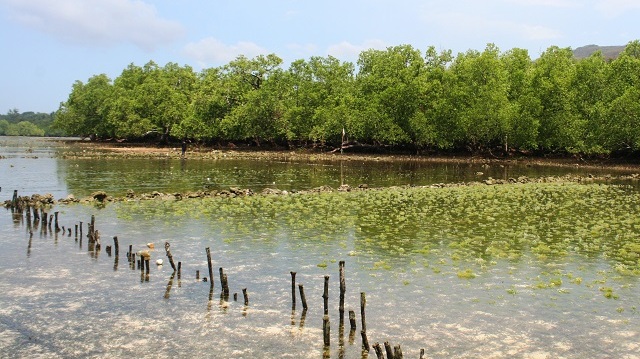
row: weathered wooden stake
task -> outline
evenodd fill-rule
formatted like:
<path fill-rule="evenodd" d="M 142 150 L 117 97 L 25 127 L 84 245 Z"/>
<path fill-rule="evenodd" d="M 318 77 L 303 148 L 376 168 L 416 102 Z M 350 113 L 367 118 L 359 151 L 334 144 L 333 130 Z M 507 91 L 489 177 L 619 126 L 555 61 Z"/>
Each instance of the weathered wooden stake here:
<path fill-rule="evenodd" d="M 370 351 L 370 348 L 366 333 L 364 330 L 361 330 L 362 344 L 363 351 L 364 350 L 368 352 Z"/>
<path fill-rule="evenodd" d="M 223 276 L 224 283 L 223 286 L 223 290 L 222 292 L 225 300 L 228 300 L 229 298 L 230 293 L 228 285 L 228 280 L 226 272 Z"/>
<path fill-rule="evenodd" d="M 113 239 L 114 242 L 115 256 L 118 256 L 119 254 L 119 246 L 118 237 L 116 236 L 114 236 Z"/>
<path fill-rule="evenodd" d="M 212 287 L 214 286 L 213 275 L 213 270 L 211 258 L 210 249 L 209 247 L 206 247 L 207 258 L 209 274 L 210 286 Z"/>
<path fill-rule="evenodd" d="M 330 276 L 326 275 L 324 277 L 324 289 L 323 296 L 322 296 L 324 300 L 324 315 L 328 315 L 328 295 L 329 281 L 329 277 Z"/>
<path fill-rule="evenodd" d="M 346 289 L 345 274 L 345 261 L 340 261 L 339 264 L 339 273 L 340 287 L 339 308 L 340 317 L 343 318 L 344 316 L 344 301 Z"/>
<path fill-rule="evenodd" d="M 291 271 L 290 273 L 291 275 L 292 285 L 291 283 L 292 291 L 292 310 L 295 310 L 296 308 L 296 272 Z"/>
<path fill-rule="evenodd" d="M 58 218 L 59 213 L 57 210 L 55 213 L 54 211 L 55 219 L 55 228 L 56 232 L 60 230 Z"/>
<path fill-rule="evenodd" d="M 166 254 L 169 260 L 171 266 L 174 272 L 178 271 L 174 263 L 172 255 L 170 251 L 170 245 L 168 241 L 167 242 L 166 240 L 165 245 Z"/>
<path fill-rule="evenodd" d="M 222 267 L 219 267 L 219 275 L 221 286 L 221 291 L 224 295 L 224 271 Z"/>
<path fill-rule="evenodd" d="M 381 346 L 377 341 L 373 346 L 375 352 L 378 359 L 384 359 L 384 354 L 382 350 Z M 393 359 L 392 357 L 391 359 Z"/>
<path fill-rule="evenodd" d="M 298 286 L 300 294 L 303 309 L 305 312 L 308 308 L 306 300 L 306 295 L 305 297 L 304 289 L 302 284 L 299 284 Z"/>
<path fill-rule="evenodd" d="M 384 344 L 385 350 L 388 358 L 394 358 L 394 354 L 391 347 L 390 343 L 387 341 L 385 341 Z"/>
<path fill-rule="evenodd" d="M 349 310 L 349 316 L 350 326 L 351 330 L 355 330 L 356 328 L 356 316 L 354 311 L 353 310 Z"/>
<path fill-rule="evenodd" d="M 178 274 L 178 279 L 182 278 L 181 277 L 181 261 L 179 261 L 178 264 L 178 271 L 177 276 Z"/>
<path fill-rule="evenodd" d="M 196 270 L 196 280 L 199 280 L 200 278 L 200 271 L 198 270 Z"/>
<path fill-rule="evenodd" d="M 420 355 L 419 359 L 424 359 L 425 349 L 421 349 L 420 351 Z"/>
<path fill-rule="evenodd" d="M 360 300 L 361 314 L 361 327 L 363 332 L 366 332 L 365 310 L 366 302 L 366 296 L 365 292 L 361 292 Z"/>
<path fill-rule="evenodd" d="M 323 317 L 323 336 L 325 348 L 326 347 L 330 346 L 330 321 L 329 316 L 325 314 Z"/>
<path fill-rule="evenodd" d="M 395 347 L 394 345 L 394 359 L 403 359 L 403 355 L 402 353 L 401 346 L 400 345 L 396 345 Z"/>
<path fill-rule="evenodd" d="M 242 290 L 244 298 L 244 305 L 247 306 L 249 305 L 249 301 L 248 297 L 247 288 L 243 288 Z"/>

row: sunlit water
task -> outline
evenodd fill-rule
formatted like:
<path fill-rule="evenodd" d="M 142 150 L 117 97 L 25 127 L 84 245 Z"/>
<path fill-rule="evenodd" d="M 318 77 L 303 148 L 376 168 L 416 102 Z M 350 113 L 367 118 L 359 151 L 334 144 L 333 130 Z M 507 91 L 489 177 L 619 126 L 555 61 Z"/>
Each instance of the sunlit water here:
<path fill-rule="evenodd" d="M 31 239 L 26 217 L 13 219 L 10 210 L 0 216 L 0 358 L 143 357 L 165 358 L 187 357 L 252 358 L 269 357 L 322 358 L 323 277 L 330 274 L 329 309 L 331 324 L 331 345 L 327 355 L 334 358 L 361 358 L 360 292 L 366 292 L 367 335 L 371 345 L 376 342 L 401 345 L 405 357 L 417 358 L 422 347 L 429 358 L 640 358 L 640 294 L 637 275 L 618 275 L 615 260 L 598 253 L 591 256 L 571 251 L 563 257 L 544 259 L 528 250 L 515 259 L 494 258 L 484 266 L 464 257 L 459 263 L 451 260 L 452 249 L 446 240 L 432 241 L 429 252 L 411 251 L 399 241 L 380 248 L 367 242 L 362 227 L 376 235 L 419 241 L 422 231 L 397 231 L 381 225 L 379 229 L 366 228 L 364 215 L 336 230 L 300 229 L 257 214 L 246 214 L 247 227 L 241 227 L 242 216 L 229 218 L 221 207 L 219 219 L 216 214 L 191 216 L 188 212 L 163 215 L 162 203 L 153 213 L 125 204 L 110 204 L 101 209 L 85 205 L 57 206 L 61 226 L 74 229 L 80 221 L 87 223 L 94 214 L 103 244 L 101 252 L 90 251 L 86 239 L 33 227 Z M 57 144 L 37 141 L 22 145 L 4 142 L 0 164 L 1 199 L 10 199 L 14 188 L 22 194 L 53 193 L 57 199 L 71 193 L 81 197 L 101 188 L 109 193 L 196 190 L 208 179 L 218 185 L 254 188 L 307 189 L 319 186 L 367 183 L 372 186 L 456 182 L 475 175 L 478 166 L 438 166 L 395 164 L 326 163 L 322 164 L 270 163 L 266 166 L 252 161 L 205 161 L 65 160 L 55 156 Z M 338 301 L 338 263 L 346 261 L 346 309 L 357 312 L 357 331 L 351 334 L 347 317 L 343 333 L 339 328 Z M 150 242 L 155 243 L 149 276 L 128 264 L 126 253 L 130 244 L 138 252 Z M 309 308 L 304 317 L 298 292 L 296 310 L 292 312 L 290 271 L 297 272 L 297 284 L 303 284 Z M 162 246 L 169 240 L 174 259 L 182 263 L 181 278 L 174 277 Z M 219 266 L 228 274 L 231 296 L 228 302 L 220 301 Z M 209 277 L 205 247 L 212 249 L 215 288 L 195 277 Z M 112 236 L 119 237 L 120 255 L 107 255 L 104 246 L 113 244 Z M 509 176 L 531 172 L 532 168 L 499 168 Z M 477 275 L 468 279 L 458 276 L 462 268 L 472 268 Z M 563 284 L 541 288 L 537 283 L 553 283 L 560 278 Z M 612 288 L 615 298 L 605 297 L 602 287 Z M 244 305 L 242 289 L 247 287 L 249 306 Z M 161 257 L 165 263 L 161 268 L 152 263 Z M 540 169 L 544 174 L 558 169 Z"/>

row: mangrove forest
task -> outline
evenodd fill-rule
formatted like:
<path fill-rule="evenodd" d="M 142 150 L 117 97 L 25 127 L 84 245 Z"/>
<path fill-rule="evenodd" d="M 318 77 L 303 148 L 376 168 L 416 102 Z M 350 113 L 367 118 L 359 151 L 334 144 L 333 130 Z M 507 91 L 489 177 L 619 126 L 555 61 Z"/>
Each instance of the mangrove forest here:
<path fill-rule="evenodd" d="M 296 60 L 284 69 L 283 60 L 273 53 L 250 58 L 240 56 L 226 65 L 195 71 L 192 67 L 170 63 L 162 66 L 151 61 L 141 67 L 131 63 L 115 80 L 102 73 L 74 83 L 68 97 L 55 114 L 54 126 L 66 134 L 103 139 L 139 140 L 152 135 L 164 141 L 186 139 L 207 143 L 236 143 L 298 147 L 332 148 L 354 146 L 402 149 L 413 151 L 444 151 L 606 154 L 637 153 L 640 148 L 640 40 L 630 41 L 616 59 L 606 59 L 600 51 L 582 59 L 575 58 L 570 48 L 550 47 L 534 60 L 526 49 L 516 48 L 503 52 L 491 43 L 483 51 L 471 50 L 454 55 L 451 50 L 439 51 L 433 46 L 424 51 L 405 45 L 361 52 L 356 63 L 344 62 L 331 56 Z"/>

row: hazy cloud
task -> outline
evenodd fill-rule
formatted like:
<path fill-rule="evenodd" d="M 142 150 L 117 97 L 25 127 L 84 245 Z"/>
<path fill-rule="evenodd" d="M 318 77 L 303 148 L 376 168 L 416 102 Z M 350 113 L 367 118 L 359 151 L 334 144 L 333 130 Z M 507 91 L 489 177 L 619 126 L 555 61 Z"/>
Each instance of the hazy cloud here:
<path fill-rule="evenodd" d="M 252 42 L 239 42 L 233 45 L 228 45 L 213 37 L 209 37 L 196 42 L 189 43 L 184 48 L 185 55 L 199 62 L 200 66 L 217 65 L 225 64 L 233 60 L 241 54 L 248 58 L 252 58 L 259 55 L 265 55 L 269 53 L 267 50 Z"/>
<path fill-rule="evenodd" d="M 159 16 L 154 6 L 139 0 L 0 0 L 8 7 L 11 18 L 26 26 L 48 34 L 67 42 L 86 45 L 101 46 L 123 43 L 131 43 L 145 50 L 149 51 L 182 37 L 185 31 L 179 22 L 164 19 Z"/>

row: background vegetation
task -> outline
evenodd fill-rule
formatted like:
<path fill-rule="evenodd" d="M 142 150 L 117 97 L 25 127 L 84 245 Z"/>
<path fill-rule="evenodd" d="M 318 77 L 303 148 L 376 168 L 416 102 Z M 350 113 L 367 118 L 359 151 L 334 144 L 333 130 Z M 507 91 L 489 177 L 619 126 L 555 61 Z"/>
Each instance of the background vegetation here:
<path fill-rule="evenodd" d="M 74 83 L 69 97 L 55 114 L 55 127 L 70 135 L 138 139 L 155 132 L 165 140 L 186 138 L 206 142 L 233 141 L 294 146 L 340 146 L 344 130 L 349 143 L 416 150 L 527 151 L 597 154 L 617 152 L 637 152 L 640 148 L 640 40 L 629 42 L 618 58 L 607 60 L 599 51 L 584 59 L 576 59 L 570 48 L 550 47 L 533 62 L 527 50 L 515 48 L 503 53 L 491 43 L 482 51 L 471 50 L 453 56 L 451 51 L 438 52 L 433 46 L 422 52 L 408 45 L 363 51 L 355 65 L 329 56 L 295 61 L 285 70 L 280 58 L 273 54 L 249 59 L 242 56 L 221 67 L 209 68 L 197 73 L 190 67 L 169 63 L 162 67 L 151 61 L 141 67 L 131 64 L 114 80 L 102 74 Z"/>
<path fill-rule="evenodd" d="M 52 128 L 53 120 L 53 112 L 52 114 L 28 112 L 20 113 L 16 108 L 8 111 L 6 115 L 0 115 L 0 135 L 13 136 L 57 136 L 62 135 L 62 131 Z"/>

